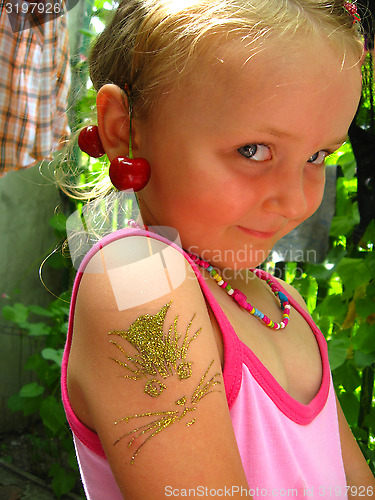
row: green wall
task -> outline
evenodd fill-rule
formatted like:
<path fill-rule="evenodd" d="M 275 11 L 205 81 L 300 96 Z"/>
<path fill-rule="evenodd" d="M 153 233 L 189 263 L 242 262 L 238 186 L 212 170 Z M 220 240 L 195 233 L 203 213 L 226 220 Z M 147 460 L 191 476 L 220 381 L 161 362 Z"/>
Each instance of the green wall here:
<path fill-rule="evenodd" d="M 44 258 L 57 242 L 54 233 L 48 222 L 53 215 L 55 208 L 60 205 L 60 197 L 58 189 L 53 183 L 49 171 L 53 167 L 46 162 L 39 173 L 40 165 L 5 174 L 0 180 L 0 309 L 5 305 L 20 302 L 26 305 L 47 305 L 53 297 L 43 287 L 38 274 L 39 268 Z M 7 322 L 0 313 L 0 432 L 22 427 L 22 418 L 10 412 L 7 408 L 6 401 L 9 395 L 18 392 L 22 385 L 30 381 L 30 375 L 22 368 L 25 361 L 35 347 L 27 337 L 11 323 Z M 59 272 L 49 272 L 48 265 L 43 276 L 47 284 L 57 295 L 59 291 Z"/>

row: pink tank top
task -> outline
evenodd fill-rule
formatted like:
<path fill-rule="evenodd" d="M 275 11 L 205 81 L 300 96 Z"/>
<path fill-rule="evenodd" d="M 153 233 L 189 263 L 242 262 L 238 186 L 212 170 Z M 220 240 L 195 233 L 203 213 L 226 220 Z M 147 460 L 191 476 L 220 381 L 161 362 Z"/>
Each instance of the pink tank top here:
<path fill-rule="evenodd" d="M 194 270 L 202 290 L 220 326 L 224 344 L 224 366 L 223 373 L 226 395 L 239 450 L 249 486 L 247 494 L 256 498 L 267 496 L 278 497 L 346 498 L 346 482 L 342 459 L 335 396 L 331 378 L 325 339 L 308 314 L 289 296 L 290 304 L 304 317 L 316 338 L 320 350 L 323 372 L 320 389 L 312 401 L 306 406 L 292 398 L 279 384 L 249 348 L 240 341 L 231 325 L 210 291 L 196 266 L 179 247 L 172 245 L 184 255 Z M 72 295 L 68 334 L 62 365 L 62 397 L 67 418 L 72 431 L 83 484 L 87 498 L 91 500 L 122 500 L 122 496 L 107 461 L 98 436 L 84 425 L 76 416 L 70 404 L 67 389 L 67 367 L 73 332 L 73 322 L 76 299 L 81 278 L 88 263 L 96 252 L 113 241 L 132 235 L 146 235 L 162 240 L 163 238 L 139 230 L 125 229 L 111 234 L 96 244 L 85 257 L 76 276 Z"/>

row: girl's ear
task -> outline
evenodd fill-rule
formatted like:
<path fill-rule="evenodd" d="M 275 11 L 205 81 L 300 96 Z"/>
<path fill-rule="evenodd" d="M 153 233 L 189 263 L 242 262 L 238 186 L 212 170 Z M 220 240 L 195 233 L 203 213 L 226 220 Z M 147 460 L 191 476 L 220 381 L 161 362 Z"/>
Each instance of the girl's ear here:
<path fill-rule="evenodd" d="M 106 84 L 98 90 L 97 99 L 97 112 L 99 135 L 107 155 L 110 161 L 119 156 L 126 157 L 129 153 L 129 114 L 128 101 L 125 93 L 117 86 L 113 84 Z"/>

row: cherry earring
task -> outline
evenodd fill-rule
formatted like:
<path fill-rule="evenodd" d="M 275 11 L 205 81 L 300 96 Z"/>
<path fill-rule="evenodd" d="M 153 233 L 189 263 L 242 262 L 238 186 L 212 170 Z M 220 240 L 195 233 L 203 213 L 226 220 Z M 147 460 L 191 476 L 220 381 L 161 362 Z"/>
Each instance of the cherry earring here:
<path fill-rule="evenodd" d="M 97 126 L 88 126 L 81 130 L 78 139 L 78 145 L 80 149 L 91 157 L 98 158 L 104 155 L 105 153 L 99 134 Z"/>
<path fill-rule="evenodd" d="M 149 180 L 151 171 L 148 161 L 143 158 L 121 157 L 116 157 L 111 163 L 109 171 L 109 174 L 112 184 L 120 191 L 131 189 L 137 192 L 143 189 L 147 184 Z"/>
<path fill-rule="evenodd" d="M 129 152 L 128 157 L 118 157 L 112 160 L 109 170 L 109 174 L 112 184 L 120 191 L 131 189 L 138 191 L 142 190 L 147 184 L 150 178 L 151 170 L 149 162 L 143 158 L 134 158 L 132 150 L 132 137 L 131 133 L 132 123 L 132 113 L 133 109 L 130 92 L 128 85 L 125 85 L 125 91 L 127 95 L 129 106 Z"/>
<path fill-rule="evenodd" d="M 125 91 L 127 95 L 129 104 L 129 153 L 128 157 L 117 157 L 111 162 L 109 170 L 109 176 L 114 187 L 121 191 L 131 189 L 138 191 L 142 190 L 147 184 L 151 174 L 151 170 L 149 162 L 143 158 L 133 158 L 131 129 L 132 125 L 132 111 L 133 111 L 130 92 L 128 85 L 125 85 Z M 100 138 L 97 126 L 88 126 L 81 130 L 78 139 L 78 144 L 81 150 L 93 158 L 98 158 L 104 155 L 105 151 Z"/>

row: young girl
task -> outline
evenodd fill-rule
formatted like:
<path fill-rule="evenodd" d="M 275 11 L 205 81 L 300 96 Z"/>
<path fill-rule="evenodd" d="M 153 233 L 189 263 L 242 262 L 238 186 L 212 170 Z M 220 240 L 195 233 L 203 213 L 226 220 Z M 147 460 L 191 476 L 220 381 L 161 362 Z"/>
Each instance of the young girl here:
<path fill-rule="evenodd" d="M 337 403 L 330 375 L 325 341 L 295 290 L 255 268 L 263 262 L 277 241 L 316 211 L 322 198 L 324 183 L 324 158 L 344 142 L 361 94 L 361 63 L 363 48 L 355 5 L 341 0 L 124 0 L 94 47 L 91 60 L 91 78 L 98 91 L 97 104 L 98 128 L 87 128 L 80 135 L 80 146 L 95 157 L 105 152 L 110 162 L 109 175 L 117 189 L 136 189 L 141 218 L 96 244 L 82 262 L 74 285 L 69 331 L 62 372 L 62 390 L 67 416 L 72 429 L 86 494 L 89 499 L 157 499 L 172 496 L 204 496 L 255 497 L 259 496 L 372 497 L 374 480 Z M 182 247 L 163 236 L 162 226 L 176 230 Z"/>

